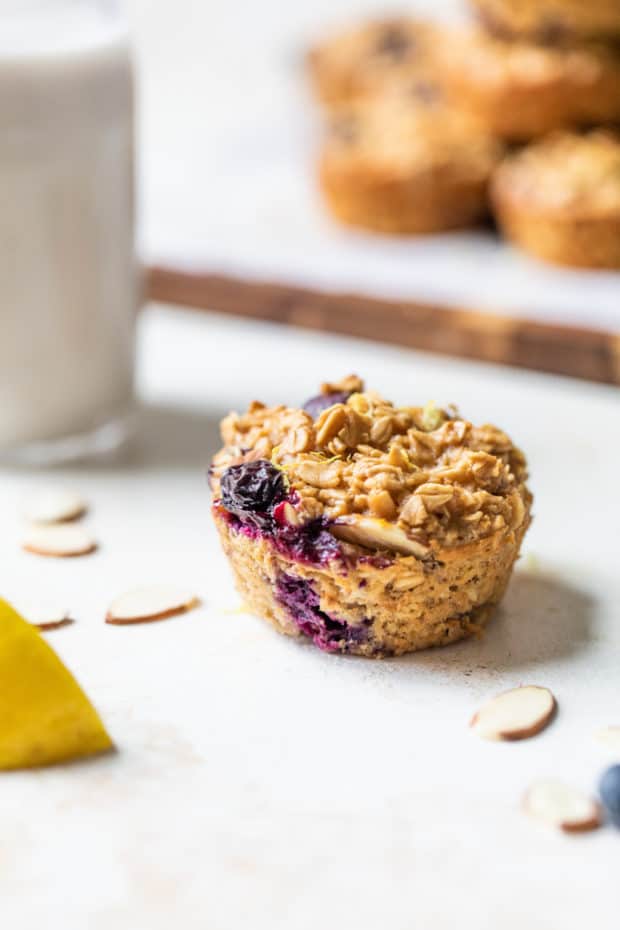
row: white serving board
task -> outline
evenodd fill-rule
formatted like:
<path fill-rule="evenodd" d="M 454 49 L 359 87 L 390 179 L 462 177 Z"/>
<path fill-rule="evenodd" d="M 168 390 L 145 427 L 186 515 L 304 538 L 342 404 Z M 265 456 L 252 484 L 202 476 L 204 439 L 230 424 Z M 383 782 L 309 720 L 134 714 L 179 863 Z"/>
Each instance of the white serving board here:
<path fill-rule="evenodd" d="M 47 636 L 98 706 L 119 749 L 112 757 L 43 771 L 0 775 L 0 892 L 3 925 L 12 930 L 248 930 L 378 930 L 524 930 L 615 930 L 618 924 L 615 875 L 620 834 L 611 830 L 570 838 L 530 821 L 520 809 L 520 797 L 532 778 L 555 774 L 589 791 L 611 757 L 592 738 L 599 726 L 620 722 L 618 672 L 620 656 L 617 464 L 620 454 L 616 389 L 468 363 L 270 325 L 156 309 L 141 320 L 138 447 L 124 464 L 49 472 L 3 472 L 0 478 L 2 595 L 19 602 L 26 592 L 58 597 L 72 608 L 78 623 Z M 330 656 L 278 635 L 260 620 L 242 613 L 209 519 L 205 467 L 217 444 L 217 420 L 232 407 L 242 409 L 250 399 L 301 402 L 322 380 L 355 369 L 397 402 L 457 401 L 468 416 L 501 423 L 526 450 L 531 464 L 536 517 L 505 603 L 484 639 L 389 662 Z M 89 519 L 103 546 L 97 556 L 56 562 L 20 552 L 19 501 L 27 489 L 49 483 L 76 486 L 94 505 Z M 561 705 L 558 719 L 544 735 L 520 745 L 481 742 L 467 728 L 468 719 L 484 698 L 525 681 L 552 687 Z M 103 624 L 107 603 L 125 588 L 152 581 L 188 583 L 205 601 L 201 610 L 160 623 L 128 629 Z"/>
<path fill-rule="evenodd" d="M 140 116 L 141 241 L 145 262 L 181 271 L 219 273 L 245 280 L 292 284 L 324 291 L 485 309 L 511 316 L 620 332 L 620 274 L 556 269 L 524 256 L 488 232 L 472 232 L 414 239 L 394 239 L 341 230 L 325 213 L 316 189 L 314 161 L 319 133 L 317 109 L 308 92 L 302 66 L 305 47 L 325 30 L 353 18 L 385 11 L 386 4 L 357 0 L 320 0 L 307 6 L 276 0 L 243 6 L 179 0 L 173 4 L 131 0 L 138 60 Z M 449 18 L 464 11 L 458 0 L 420 0 L 392 5 L 393 9 Z"/>

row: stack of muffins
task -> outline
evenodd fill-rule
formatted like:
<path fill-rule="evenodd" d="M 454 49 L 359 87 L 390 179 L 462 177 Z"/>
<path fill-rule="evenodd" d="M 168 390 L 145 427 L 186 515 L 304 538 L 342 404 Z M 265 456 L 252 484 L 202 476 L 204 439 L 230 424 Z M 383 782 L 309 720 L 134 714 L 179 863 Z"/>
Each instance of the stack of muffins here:
<path fill-rule="evenodd" d="M 421 234 L 463 228 L 479 222 L 492 211 L 504 235 L 533 254 L 556 263 L 595 268 L 620 268 L 620 137 L 613 127 L 620 123 L 620 0 L 472 0 L 478 22 L 459 28 L 404 18 L 365 23 L 314 48 L 309 55 L 309 67 L 315 90 L 329 117 L 320 163 L 320 184 L 332 214 L 348 225 L 386 233 Z"/>

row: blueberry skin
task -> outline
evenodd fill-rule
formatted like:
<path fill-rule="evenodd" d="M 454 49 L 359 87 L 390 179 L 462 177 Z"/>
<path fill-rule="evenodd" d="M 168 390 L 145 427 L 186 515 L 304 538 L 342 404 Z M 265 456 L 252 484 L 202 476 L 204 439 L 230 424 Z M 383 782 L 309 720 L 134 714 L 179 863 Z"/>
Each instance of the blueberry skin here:
<path fill-rule="evenodd" d="M 599 790 L 602 803 L 610 819 L 616 826 L 620 827 L 620 763 L 609 768 L 602 776 L 599 783 Z"/>
<path fill-rule="evenodd" d="M 224 507 L 243 521 L 251 522 L 255 525 L 271 524 L 272 520 L 271 511 L 274 505 L 284 499 L 287 492 L 284 475 L 267 460 L 257 461 L 231 466 L 224 472 L 220 480 L 221 500 Z"/>
<path fill-rule="evenodd" d="M 334 392 L 318 395 L 309 399 L 304 405 L 303 409 L 315 419 L 326 409 L 338 403 L 346 403 L 352 392 L 342 392 Z"/>

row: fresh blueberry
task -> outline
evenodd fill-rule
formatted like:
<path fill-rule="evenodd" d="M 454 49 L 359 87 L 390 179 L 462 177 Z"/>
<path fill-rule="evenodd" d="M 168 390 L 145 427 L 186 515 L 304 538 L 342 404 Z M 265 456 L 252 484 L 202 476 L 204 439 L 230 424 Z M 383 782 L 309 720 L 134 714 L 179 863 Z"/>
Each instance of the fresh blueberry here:
<path fill-rule="evenodd" d="M 318 395 L 309 399 L 304 405 L 303 409 L 315 419 L 326 409 L 336 404 L 345 404 L 351 395 L 350 392 L 341 391 L 343 392 L 333 392 Z"/>
<path fill-rule="evenodd" d="M 286 484 L 283 474 L 266 459 L 230 466 L 223 474 L 220 481 L 222 505 L 231 513 L 235 515 L 243 522 L 247 522 L 260 526 L 270 525 L 272 521 L 271 511 L 274 505 L 283 500 L 287 492 Z"/>
<path fill-rule="evenodd" d="M 600 779 L 599 790 L 602 803 L 610 819 L 615 825 L 620 827 L 620 763 L 609 768 Z"/>

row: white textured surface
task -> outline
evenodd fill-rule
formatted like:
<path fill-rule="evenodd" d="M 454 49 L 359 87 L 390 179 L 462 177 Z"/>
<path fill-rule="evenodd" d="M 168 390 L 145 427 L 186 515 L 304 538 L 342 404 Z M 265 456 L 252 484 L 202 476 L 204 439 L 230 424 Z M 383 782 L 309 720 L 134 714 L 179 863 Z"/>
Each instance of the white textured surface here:
<path fill-rule="evenodd" d="M 27 591 L 67 605 L 78 623 L 47 636 L 97 704 L 119 749 L 117 755 L 87 763 L 30 773 L 0 775 L 0 890 L 3 925 L 12 930 L 206 930 L 419 930 L 584 930 L 615 930 L 618 921 L 615 873 L 620 835 L 608 829 L 583 837 L 563 836 L 535 823 L 520 810 L 520 797 L 535 777 L 556 776 L 588 792 L 613 754 L 594 739 L 595 730 L 619 721 L 618 676 L 620 653 L 617 486 L 619 394 L 612 389 L 443 359 L 272 326 L 158 310 L 143 318 L 141 339 L 139 447 L 126 465 L 2 475 L 0 483 L 2 594 L 19 602 Z M 531 463 L 536 518 L 505 604 L 484 639 L 399 660 L 376 662 L 329 656 L 278 635 L 257 619 L 235 611 L 238 601 L 208 517 L 205 463 L 217 445 L 216 420 L 232 406 L 243 408 L 249 399 L 302 401 L 320 380 L 354 369 L 396 401 L 457 401 L 472 419 L 498 421 L 524 446 Z M 19 551 L 19 507 L 25 491 L 50 482 L 79 488 L 94 506 L 88 521 L 103 544 L 97 555 L 74 561 L 44 560 Z M 560 716 L 541 737 L 516 745 L 480 741 L 466 726 L 473 712 L 492 694 L 523 682 L 546 684 L 559 698 Z M 141 627 L 115 628 L 103 623 L 109 601 L 129 587 L 153 582 L 186 585 L 203 597 L 204 606 L 184 616 Z"/>
<path fill-rule="evenodd" d="M 242 278 L 288 282 L 336 292 L 362 293 L 398 299 L 424 299 L 521 316 L 620 330 L 620 274 L 555 269 L 529 259 L 485 231 L 401 240 L 344 231 L 328 219 L 317 196 L 313 163 L 317 137 L 316 110 L 307 93 L 302 66 L 303 49 L 328 26 L 389 8 L 389 4 L 357 0 L 315 0 L 309 5 L 275 0 L 243 5 L 205 0 L 129 0 L 136 36 L 141 90 L 142 150 L 143 252 L 148 259 L 184 269 L 228 273 Z M 420 0 L 390 6 L 433 15 L 455 15 L 463 6 L 456 0 Z"/>

